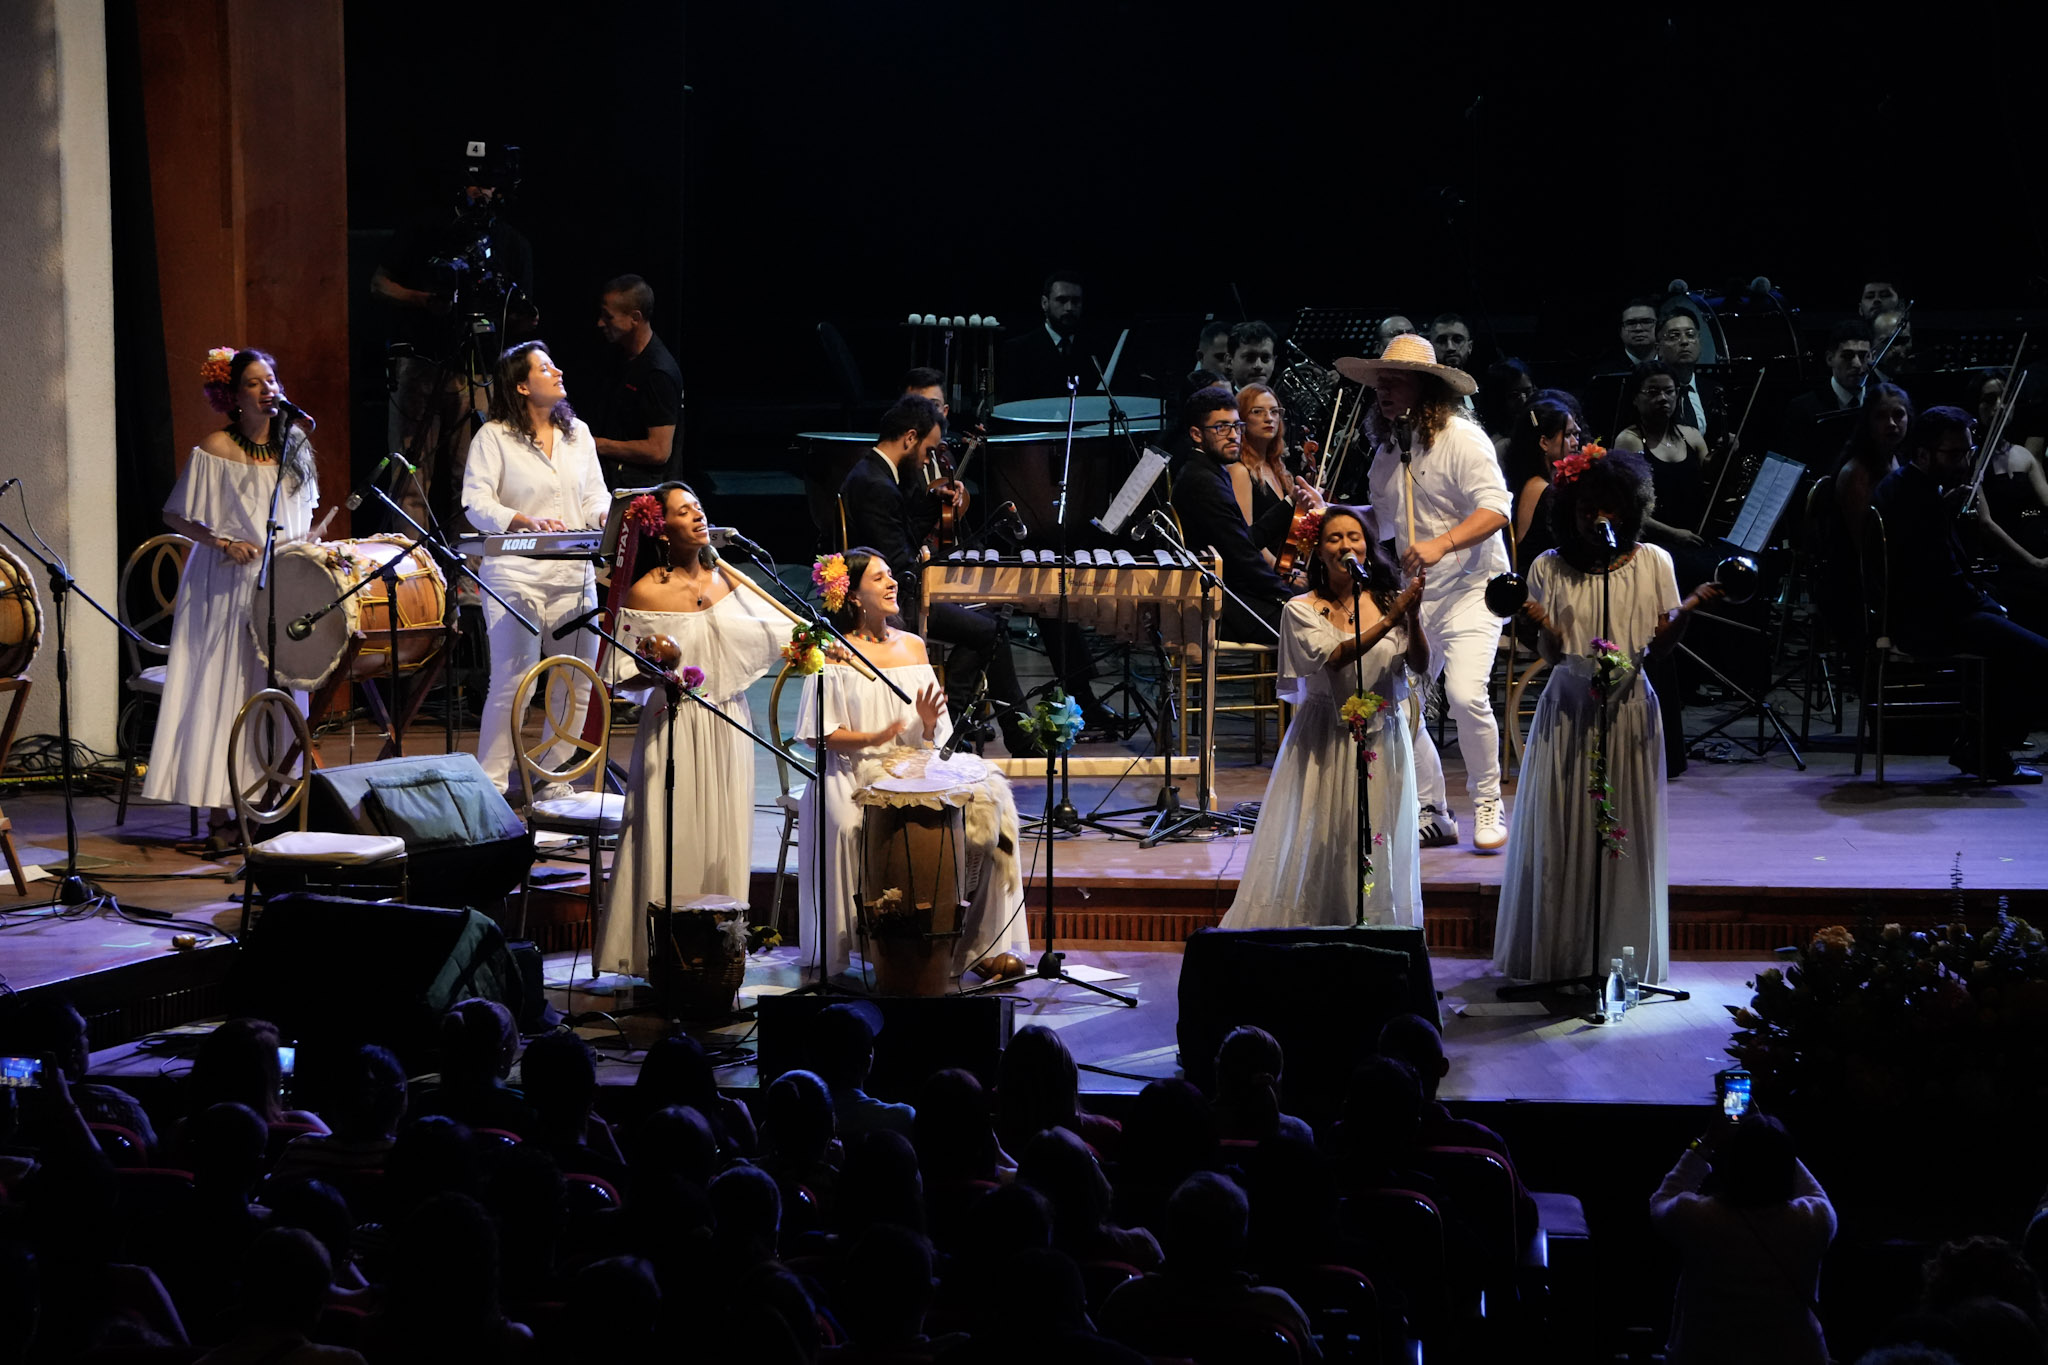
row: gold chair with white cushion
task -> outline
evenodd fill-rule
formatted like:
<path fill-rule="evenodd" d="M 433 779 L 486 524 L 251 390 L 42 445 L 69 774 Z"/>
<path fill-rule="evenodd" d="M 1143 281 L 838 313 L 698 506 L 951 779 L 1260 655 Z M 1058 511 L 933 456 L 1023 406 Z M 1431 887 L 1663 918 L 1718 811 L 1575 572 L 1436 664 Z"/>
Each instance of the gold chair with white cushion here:
<path fill-rule="evenodd" d="M 121 622 L 142 638 L 121 635 L 129 669 L 124 684 L 129 694 L 117 721 L 116 737 L 124 774 L 117 802 L 117 826 L 125 823 L 138 748 L 132 741 L 132 728 L 145 706 L 157 710 L 164 692 L 175 599 L 193 543 L 185 536 L 168 533 L 152 537 L 137 547 L 124 564 L 117 588 L 116 604 Z M 190 809 L 191 834 L 198 836 L 198 809 Z M 144 576 L 139 586 L 133 581 L 139 569 Z M 141 600 L 131 603 L 131 589 Z"/>
<path fill-rule="evenodd" d="M 612 701 L 593 667 L 574 655 L 545 656 L 526 672 L 512 695 L 524 699 L 540 692 L 542 721 L 540 737 L 529 743 L 522 734 L 523 707 L 515 707 L 511 717 L 514 751 L 526 807 L 526 823 L 531 831 L 581 836 L 586 842 L 589 879 L 585 932 L 595 947 L 595 928 L 603 898 L 602 841 L 617 838 L 623 827 L 624 796 L 603 791 L 611 728 Z M 600 713 L 599 735 L 595 741 L 584 739 L 585 708 L 578 703 L 579 684 L 586 686 Z M 576 755 L 564 768 L 549 768 L 542 756 L 559 743 Z M 522 889 L 521 932 L 523 937 L 531 888 L 530 878 Z M 572 790 L 575 784 L 593 776 L 592 790 Z M 575 957 L 572 953 L 571 978 L 575 977 Z"/>
<path fill-rule="evenodd" d="M 228 759 L 232 793 L 244 848 L 247 891 L 243 899 L 242 932 L 249 930 L 251 900 L 264 904 L 275 895 L 289 891 L 316 891 L 364 899 L 363 890 L 393 893 L 403 902 L 408 892 L 407 846 L 399 837 L 309 830 L 308 825 L 312 741 L 305 717 L 289 693 L 267 688 L 245 702 L 230 732 Z M 282 823 L 296 811 L 298 828 L 256 839 L 261 830 Z M 254 773 L 244 782 L 245 767 Z"/>

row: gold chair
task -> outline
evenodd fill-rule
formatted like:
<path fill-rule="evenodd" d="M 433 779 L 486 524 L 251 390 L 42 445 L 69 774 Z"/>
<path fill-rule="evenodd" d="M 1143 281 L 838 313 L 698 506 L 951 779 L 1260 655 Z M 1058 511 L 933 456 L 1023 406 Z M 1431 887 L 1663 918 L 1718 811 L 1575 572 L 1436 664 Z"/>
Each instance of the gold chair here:
<path fill-rule="evenodd" d="M 165 684 L 175 601 L 193 542 L 186 537 L 168 533 L 149 538 L 135 549 L 124 564 L 117 588 L 117 609 L 121 623 L 143 638 L 139 641 L 125 634 L 121 637 L 129 669 L 123 684 L 129 694 L 118 717 L 116 737 L 124 774 L 117 802 L 117 826 L 125 823 L 134 776 L 137 747 L 132 740 L 132 726 L 144 708 L 159 709 Z M 146 577 L 135 591 L 146 593 L 143 604 L 150 608 L 146 615 L 134 616 L 130 597 L 132 580 L 139 568 Z M 199 813 L 196 807 L 190 809 L 190 833 L 197 838 Z M 145 664 L 145 656 L 160 661 Z"/>
<path fill-rule="evenodd" d="M 774 805 L 783 818 L 778 847 L 778 859 L 768 925 L 778 933 L 782 932 L 781 910 L 789 853 L 797 847 L 799 810 L 807 785 L 801 781 L 793 782 L 789 764 L 778 753 L 774 759 L 780 791 Z M 768 711 L 769 736 L 779 749 L 788 747 L 781 722 L 780 704 L 785 684 L 793 675 L 792 665 L 785 663 L 773 684 Z M 794 917 L 800 919 L 802 908 L 798 906 Z M 795 942 L 796 935 L 792 934 L 787 938 Z"/>
<path fill-rule="evenodd" d="M 1291 718 L 1291 708 L 1277 697 L 1278 645 L 1217 641 L 1217 700 L 1215 715 L 1244 714 L 1253 717 L 1253 765 L 1262 764 L 1265 751 L 1265 729 L 1268 715 L 1274 719 L 1274 743 L 1276 750 Z M 1198 728 L 1197 719 L 1201 713 L 1201 659 L 1199 646 L 1190 645 L 1180 652 L 1179 686 L 1182 721 L 1182 754 L 1190 752 L 1188 745 Z M 1247 686 L 1250 696 L 1245 700 L 1224 702 L 1225 687 Z"/>
<path fill-rule="evenodd" d="M 356 897 L 364 890 L 394 891 L 401 902 L 409 890 L 407 852 L 402 838 L 309 830 L 312 740 L 306 719 L 289 693 L 268 688 L 253 695 L 241 708 L 230 732 L 228 758 L 231 790 L 244 848 L 246 882 L 240 932 L 249 932 L 251 900 L 264 904 L 280 892 L 313 890 Z M 296 810 L 298 827 L 257 841 L 256 832 L 284 821 Z M 245 756 L 254 773 L 243 781 Z"/>
<path fill-rule="evenodd" d="M 603 791 L 611 728 L 611 699 L 592 666 L 573 654 L 544 657 L 525 673 L 513 695 L 523 699 L 540 692 L 542 724 L 540 737 L 529 745 L 522 735 L 523 707 L 515 707 L 510 720 L 516 760 L 526 807 L 526 823 L 531 831 L 575 835 L 586 840 L 589 880 L 586 934 L 590 937 L 595 972 L 596 930 L 604 889 L 600 847 L 605 838 L 616 838 L 623 826 L 624 797 Z M 600 734 L 595 742 L 583 738 L 584 707 L 576 704 L 577 682 L 587 683 L 600 714 Z M 565 768 L 549 768 L 541 758 L 559 742 L 578 754 Z M 571 785 L 596 774 L 592 790 L 549 795 L 535 789 Z M 522 887 L 520 931 L 524 937 L 531 889 L 530 878 Z M 571 979 L 575 976 L 575 956 L 572 952 Z"/>

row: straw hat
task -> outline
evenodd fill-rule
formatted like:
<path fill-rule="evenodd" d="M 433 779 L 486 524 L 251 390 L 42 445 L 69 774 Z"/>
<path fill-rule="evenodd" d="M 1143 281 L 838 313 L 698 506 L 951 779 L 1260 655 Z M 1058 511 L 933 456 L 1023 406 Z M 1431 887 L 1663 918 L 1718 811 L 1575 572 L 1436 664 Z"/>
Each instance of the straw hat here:
<path fill-rule="evenodd" d="M 1336 360 L 1336 368 L 1345 377 L 1368 386 L 1375 386 L 1378 373 L 1386 369 L 1433 375 L 1456 394 L 1467 397 L 1477 391 L 1476 381 L 1464 371 L 1437 363 L 1432 343 L 1413 333 L 1395 336 L 1379 358 L 1343 357 Z"/>

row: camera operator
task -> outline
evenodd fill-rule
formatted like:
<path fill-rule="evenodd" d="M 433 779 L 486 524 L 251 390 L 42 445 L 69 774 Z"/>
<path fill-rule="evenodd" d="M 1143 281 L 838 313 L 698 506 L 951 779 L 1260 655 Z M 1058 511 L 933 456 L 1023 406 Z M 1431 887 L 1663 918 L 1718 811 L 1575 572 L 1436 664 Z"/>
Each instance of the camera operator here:
<path fill-rule="evenodd" d="M 394 469 L 394 500 L 424 525 L 427 499 L 444 519 L 452 507 L 469 441 L 488 413 L 490 376 L 496 355 L 519 338 L 531 334 L 539 321 L 532 303 L 532 246 L 526 237 L 499 216 L 518 186 L 518 148 L 477 141 L 466 142 L 458 192 L 448 206 L 435 209 L 400 231 L 370 280 L 371 294 L 391 309 L 388 383 L 392 396 L 388 436 L 390 446 L 419 467 L 416 479 Z"/>

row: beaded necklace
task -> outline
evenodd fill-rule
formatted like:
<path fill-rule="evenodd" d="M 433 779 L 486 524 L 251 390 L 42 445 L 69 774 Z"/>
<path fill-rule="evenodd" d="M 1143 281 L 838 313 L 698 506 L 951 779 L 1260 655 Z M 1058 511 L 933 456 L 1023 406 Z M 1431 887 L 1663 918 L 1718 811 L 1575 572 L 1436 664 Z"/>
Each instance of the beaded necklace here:
<path fill-rule="evenodd" d="M 275 442 L 259 444 L 249 439 L 241 430 L 238 424 L 231 423 L 224 429 L 237 446 L 254 461 L 261 463 L 275 462 L 279 457 Z"/>

